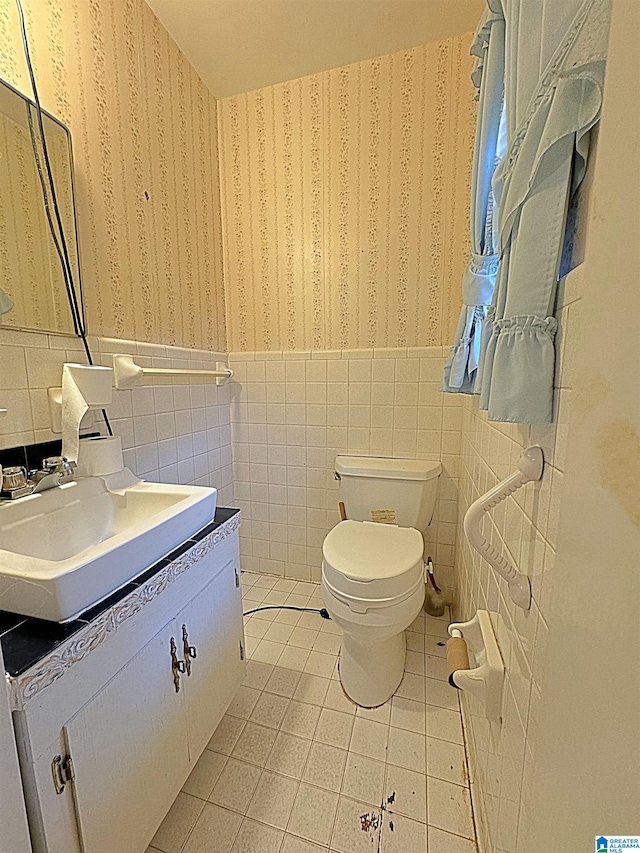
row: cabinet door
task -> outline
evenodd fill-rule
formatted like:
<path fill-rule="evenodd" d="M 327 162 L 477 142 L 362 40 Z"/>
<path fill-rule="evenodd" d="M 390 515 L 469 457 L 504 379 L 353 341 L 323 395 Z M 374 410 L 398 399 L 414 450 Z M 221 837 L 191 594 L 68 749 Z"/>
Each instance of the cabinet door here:
<path fill-rule="evenodd" d="M 170 638 L 175 637 L 179 659 L 181 659 L 178 626 L 172 620 L 84 707 L 65 726 L 67 740 L 75 771 L 74 792 L 83 851 L 89 853 L 141 853 L 146 847 L 172 803 L 188 772 L 188 746 L 186 729 L 184 691 L 176 692 L 172 676 Z"/>
<path fill-rule="evenodd" d="M 195 646 L 197 657 L 191 661 L 191 673 L 183 679 L 184 684 L 190 757 L 193 763 L 197 760 L 227 709 L 237 688 L 242 682 L 244 675 L 244 665 L 241 655 L 241 646 L 244 642 L 241 591 L 239 585 L 239 566 L 237 560 L 229 561 L 212 581 L 177 616 L 179 630 L 187 632 L 189 645 Z"/>

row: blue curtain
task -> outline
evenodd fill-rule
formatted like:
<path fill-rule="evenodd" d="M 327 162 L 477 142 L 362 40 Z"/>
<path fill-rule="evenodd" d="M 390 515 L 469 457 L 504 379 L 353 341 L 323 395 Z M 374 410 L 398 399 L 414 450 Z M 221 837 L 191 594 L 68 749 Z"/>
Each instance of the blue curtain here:
<path fill-rule="evenodd" d="M 585 174 L 589 148 L 589 132 L 600 116 L 610 15 L 610 0 L 537 0 L 501 0 L 504 22 L 504 106 L 506 118 L 506 150 L 495 171 L 492 185 L 498 220 L 498 269 L 491 303 L 483 319 L 478 364 L 471 392 L 480 393 L 480 407 L 488 411 L 489 420 L 522 423 L 550 423 L 553 417 L 556 318 L 553 314 L 569 196 Z"/>
<path fill-rule="evenodd" d="M 489 8 L 484 14 L 472 44 L 471 53 L 477 57 L 472 74 L 472 81 L 478 89 L 478 108 L 472 177 L 471 218 L 471 255 L 463 277 L 463 305 L 453 345 L 445 367 L 441 389 L 451 393 L 475 393 L 476 372 L 479 360 L 482 328 L 493 294 L 498 265 L 497 242 L 491 181 L 499 156 L 499 144 L 504 82 L 505 24 L 499 0 L 494 0 L 495 11 Z"/>

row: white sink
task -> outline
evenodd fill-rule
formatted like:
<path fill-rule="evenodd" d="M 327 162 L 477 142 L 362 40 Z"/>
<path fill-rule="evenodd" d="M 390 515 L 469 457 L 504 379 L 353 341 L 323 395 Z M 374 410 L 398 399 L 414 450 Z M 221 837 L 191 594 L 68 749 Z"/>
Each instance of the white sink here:
<path fill-rule="evenodd" d="M 74 618 L 124 585 L 171 551 L 214 518 L 217 489 L 142 482 L 125 469 L 110 478 L 85 478 L 33 495 L 0 505 L 0 609 L 57 622 L 64 622 Z"/>

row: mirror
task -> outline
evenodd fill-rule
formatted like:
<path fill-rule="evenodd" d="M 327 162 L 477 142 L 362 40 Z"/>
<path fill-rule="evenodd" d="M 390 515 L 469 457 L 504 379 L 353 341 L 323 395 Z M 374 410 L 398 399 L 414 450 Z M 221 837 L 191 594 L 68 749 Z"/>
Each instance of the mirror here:
<path fill-rule="evenodd" d="M 36 105 L 7 83 L 0 81 L 0 326 L 68 334 L 75 333 L 60 261 L 51 234 L 30 129 L 31 119 L 35 138 L 39 139 Z M 83 313 L 75 214 L 71 141 L 68 129 L 45 111 L 43 121 L 51 169 L 71 267 L 80 305 Z M 41 145 L 37 144 L 38 157 L 46 181 L 46 169 Z M 55 224 L 55 211 L 50 206 L 52 218 Z"/>

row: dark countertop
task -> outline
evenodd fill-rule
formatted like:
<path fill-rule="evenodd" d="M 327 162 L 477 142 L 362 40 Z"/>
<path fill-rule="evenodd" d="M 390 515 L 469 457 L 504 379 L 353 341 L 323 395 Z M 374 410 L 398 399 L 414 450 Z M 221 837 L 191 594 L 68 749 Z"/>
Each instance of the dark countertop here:
<path fill-rule="evenodd" d="M 176 549 L 101 602 L 95 605 L 70 622 L 62 624 L 11 613 L 0 610 L 0 640 L 6 672 L 13 677 L 20 675 L 51 652 L 59 645 L 128 595 L 134 589 L 146 582 L 165 566 L 237 514 L 240 510 L 229 508 L 217 507 L 214 520 L 184 542 Z"/>

